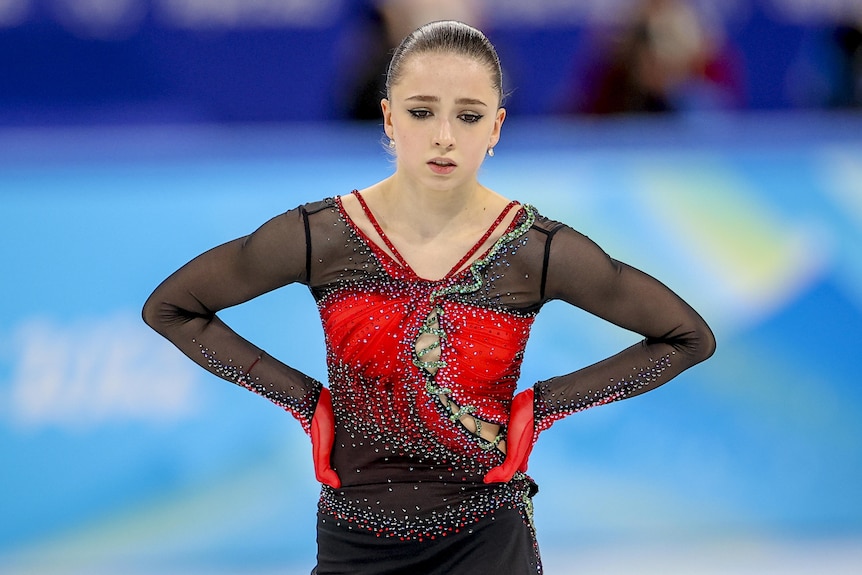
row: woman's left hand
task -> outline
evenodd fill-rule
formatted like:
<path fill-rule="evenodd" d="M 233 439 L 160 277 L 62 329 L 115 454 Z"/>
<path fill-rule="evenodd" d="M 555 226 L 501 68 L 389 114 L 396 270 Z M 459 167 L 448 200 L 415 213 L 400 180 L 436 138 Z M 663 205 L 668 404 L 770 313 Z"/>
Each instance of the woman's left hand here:
<path fill-rule="evenodd" d="M 528 459 L 533 447 L 534 431 L 535 429 L 533 407 L 534 391 L 532 387 L 519 393 L 514 398 L 510 410 L 510 416 L 507 428 L 507 453 L 503 464 L 492 469 L 484 476 L 484 483 L 509 482 L 516 471 L 527 472 Z"/>

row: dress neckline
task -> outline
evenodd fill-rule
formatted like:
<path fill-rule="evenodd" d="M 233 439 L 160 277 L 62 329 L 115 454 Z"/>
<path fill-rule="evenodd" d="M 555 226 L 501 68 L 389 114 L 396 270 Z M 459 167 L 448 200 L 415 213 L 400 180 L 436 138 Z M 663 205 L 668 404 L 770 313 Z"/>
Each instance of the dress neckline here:
<path fill-rule="evenodd" d="M 419 275 L 400 253 L 385 233 L 371 210 L 358 190 L 353 190 L 352 193 L 357 199 L 363 212 L 389 251 L 384 250 L 364 233 L 346 212 L 339 198 L 338 202 L 344 215 L 374 250 L 383 254 L 394 261 L 417 278 L 435 283 L 445 281 L 456 275 L 463 268 L 468 270 L 470 266 L 464 267 L 479 250 L 498 227 L 513 208 L 519 204 L 514 200 L 509 202 L 482 236 L 442 278 L 434 280 L 429 280 Z"/>

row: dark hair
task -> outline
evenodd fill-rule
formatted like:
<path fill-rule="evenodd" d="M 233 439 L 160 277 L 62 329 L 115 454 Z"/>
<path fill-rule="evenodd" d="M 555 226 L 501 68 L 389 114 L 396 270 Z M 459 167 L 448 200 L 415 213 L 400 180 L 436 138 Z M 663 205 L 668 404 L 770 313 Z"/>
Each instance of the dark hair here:
<path fill-rule="evenodd" d="M 450 53 L 470 57 L 485 65 L 491 74 L 493 88 L 497 91 L 501 106 L 503 101 L 502 70 L 498 55 L 493 45 L 481 31 L 464 23 L 456 21 L 437 21 L 422 26 L 405 37 L 394 52 L 388 68 L 385 85 L 387 98 L 391 98 L 391 88 L 401 79 L 404 62 L 413 55 L 431 52 Z"/>

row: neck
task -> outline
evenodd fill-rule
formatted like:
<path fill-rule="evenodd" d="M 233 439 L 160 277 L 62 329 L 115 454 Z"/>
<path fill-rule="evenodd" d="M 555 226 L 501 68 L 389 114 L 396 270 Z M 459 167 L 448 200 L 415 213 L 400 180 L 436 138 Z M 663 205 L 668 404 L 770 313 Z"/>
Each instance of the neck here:
<path fill-rule="evenodd" d="M 419 189 L 395 174 L 388 179 L 382 193 L 391 209 L 390 213 L 398 215 L 405 228 L 422 237 L 429 237 L 437 235 L 448 226 L 458 225 L 471 217 L 483 204 L 489 194 L 488 190 L 475 181 L 462 188 L 438 189 Z"/>

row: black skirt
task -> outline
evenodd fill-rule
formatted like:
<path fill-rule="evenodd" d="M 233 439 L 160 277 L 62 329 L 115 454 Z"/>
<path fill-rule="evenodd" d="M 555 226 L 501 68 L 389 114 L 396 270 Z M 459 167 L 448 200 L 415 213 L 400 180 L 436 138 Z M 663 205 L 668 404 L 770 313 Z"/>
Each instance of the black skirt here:
<path fill-rule="evenodd" d="M 403 540 L 397 537 L 384 537 L 363 529 L 352 528 L 349 523 L 318 513 L 317 535 L 318 547 L 318 564 L 311 575 L 536 575 L 542 573 L 537 544 L 531 526 L 517 509 L 501 509 L 455 534 L 422 540 Z"/>

